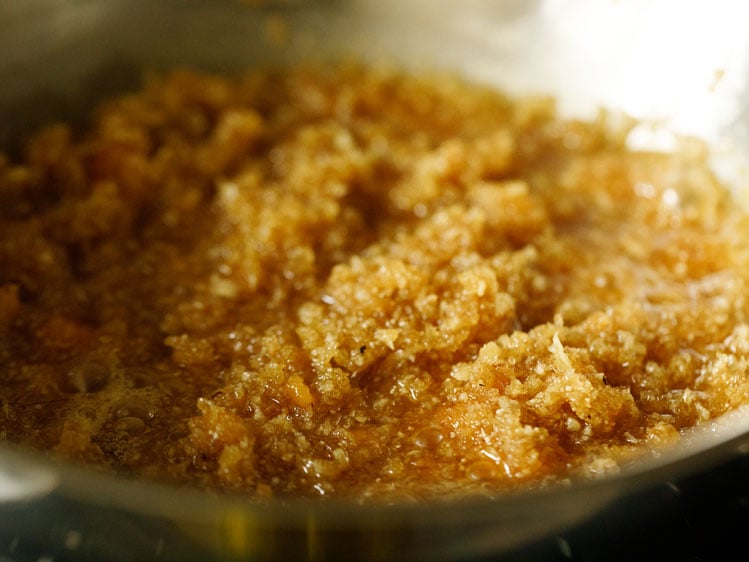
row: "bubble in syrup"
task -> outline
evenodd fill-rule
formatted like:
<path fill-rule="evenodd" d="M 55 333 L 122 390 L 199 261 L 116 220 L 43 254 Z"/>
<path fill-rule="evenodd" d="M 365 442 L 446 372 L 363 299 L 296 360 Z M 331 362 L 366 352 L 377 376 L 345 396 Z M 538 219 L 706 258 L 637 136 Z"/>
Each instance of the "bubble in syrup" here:
<path fill-rule="evenodd" d="M 496 479 L 498 476 L 498 471 L 495 463 L 485 459 L 480 459 L 470 464 L 467 468 L 466 473 L 469 478 L 475 481 L 483 481 Z"/>
<path fill-rule="evenodd" d="M 92 393 L 100 391 L 109 383 L 110 377 L 110 370 L 108 366 L 98 361 L 86 361 L 75 365 L 68 369 L 61 380 L 60 389 L 66 393 Z"/>
<path fill-rule="evenodd" d="M 85 405 L 87 406 L 82 406 L 77 410 L 77 414 L 79 417 L 87 419 L 92 421 L 97 419 L 97 411 L 94 407 Z"/>
<path fill-rule="evenodd" d="M 444 438 L 444 434 L 440 428 L 432 426 L 428 426 L 420 429 L 414 436 L 414 442 L 418 447 L 428 449 L 433 449 L 437 448 Z"/>
<path fill-rule="evenodd" d="M 146 423 L 143 419 L 136 417 L 124 417 L 117 420 L 114 425 L 114 429 L 116 433 L 132 436 L 138 435 L 144 432 L 146 428 Z"/>
<path fill-rule="evenodd" d="M 115 405 L 112 410 L 112 417 L 116 419 L 135 418 L 144 421 L 151 420 L 154 416 L 154 411 L 149 403 L 136 397 L 122 400 Z"/>

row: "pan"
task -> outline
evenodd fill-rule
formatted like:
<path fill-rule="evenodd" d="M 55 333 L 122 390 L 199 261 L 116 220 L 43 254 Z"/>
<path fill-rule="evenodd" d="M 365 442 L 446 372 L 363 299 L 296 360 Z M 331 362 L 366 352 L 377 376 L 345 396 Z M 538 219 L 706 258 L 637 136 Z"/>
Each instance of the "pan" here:
<path fill-rule="evenodd" d="M 749 7 L 728 1 L 675 3 L 659 1 L 528 0 L 489 1 L 367 0 L 212 0 L 30 0 L 0 5 L 0 78 L 0 145 L 12 152 L 19 137 L 54 119 L 79 119 L 96 102 L 137 86 L 144 68 L 190 67 L 222 72 L 314 59 L 322 61 L 348 56 L 375 60 L 386 58 L 406 67 L 454 71 L 512 94 L 551 94 L 557 98 L 561 114 L 590 117 L 602 106 L 618 109 L 646 123 L 636 134 L 638 146 L 657 149 L 669 144 L 671 132 L 696 136 L 711 144 L 715 171 L 740 195 L 749 185 L 746 166 L 749 147 L 749 38 L 741 24 L 749 20 Z M 685 433 L 675 447 L 632 463 L 613 476 L 546 489 L 504 493 L 498 496 L 367 506 L 343 500 L 321 503 L 303 499 L 261 503 L 207 492 L 113 476 L 59 461 L 0 442 L 0 540 L 14 559 L 121 560 L 486 560 L 580 525 L 622 501 L 675 480 L 711 469 L 749 452 L 749 410 L 740 409 Z"/>

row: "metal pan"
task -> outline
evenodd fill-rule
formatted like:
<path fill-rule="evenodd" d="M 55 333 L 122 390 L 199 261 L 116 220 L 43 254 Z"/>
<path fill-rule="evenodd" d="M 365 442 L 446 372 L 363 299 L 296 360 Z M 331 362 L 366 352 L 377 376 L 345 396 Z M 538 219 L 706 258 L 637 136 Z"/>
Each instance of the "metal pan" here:
<path fill-rule="evenodd" d="M 749 18 L 749 5 L 726 1 L 675 3 L 656 1 L 530 0 L 493 1 L 295 0 L 258 2 L 178 0 L 27 0 L 0 5 L 0 144 L 12 151 L 14 138 L 54 118 L 74 119 L 98 100 L 136 85 L 143 68 L 165 68 L 177 65 L 222 70 L 300 60 L 313 53 L 316 59 L 346 55 L 393 59 L 407 66 L 451 69 L 514 93 L 549 93 L 558 97 L 562 113 L 591 114 L 599 105 L 615 108 L 658 125 L 643 130 L 639 138 L 644 146 L 662 144 L 666 130 L 700 136 L 715 146 L 716 168 L 738 192 L 749 186 L 745 165 L 749 147 L 749 37 L 742 27 Z M 118 560 L 313 560 L 334 559 L 403 560 L 487 558 L 583 522 L 624 498 L 686 475 L 709 469 L 749 450 L 749 411 L 741 410 L 689 433 L 676 448 L 642 460 L 614 476 L 553 489 L 447 502 L 366 507 L 352 503 L 295 501 L 266 505 L 196 491 L 118 478 L 54 461 L 4 444 L 0 446 L 0 544 L 19 559 Z"/>

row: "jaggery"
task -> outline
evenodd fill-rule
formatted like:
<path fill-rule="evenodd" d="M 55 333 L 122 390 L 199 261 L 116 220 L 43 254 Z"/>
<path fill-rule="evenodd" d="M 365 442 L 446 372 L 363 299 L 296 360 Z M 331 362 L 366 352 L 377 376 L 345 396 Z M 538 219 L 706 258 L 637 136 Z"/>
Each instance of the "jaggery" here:
<path fill-rule="evenodd" d="M 361 501 L 485 493 L 612 474 L 627 460 L 677 441 L 681 432 L 749 401 L 748 221 L 743 209 L 709 169 L 706 150 L 690 142 L 670 154 L 628 149 L 626 125 L 604 113 L 590 122 L 560 118 L 548 98 L 511 99 L 489 88 L 446 75 L 410 74 L 391 67 L 346 63 L 253 71 L 228 77 L 179 69 L 149 78 L 141 90 L 102 104 L 83 127 L 56 123 L 27 138 L 20 157 L 0 157 L 0 438 L 120 474 L 227 491 L 256 497 L 353 497 Z"/>

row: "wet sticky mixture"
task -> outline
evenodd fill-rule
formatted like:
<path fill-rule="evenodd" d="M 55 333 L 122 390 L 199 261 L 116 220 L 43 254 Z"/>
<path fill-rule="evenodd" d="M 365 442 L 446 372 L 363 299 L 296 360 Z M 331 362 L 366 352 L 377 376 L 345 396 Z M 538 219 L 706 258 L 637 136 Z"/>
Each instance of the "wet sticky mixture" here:
<path fill-rule="evenodd" d="M 1 159 L 0 174 L 0 436 L 124 474 L 239 492 L 253 496 L 353 496 L 362 500 L 500 491 L 521 485 L 609 474 L 632 456 L 677 440 L 679 432 L 749 401 L 748 219 L 707 168 L 705 152 L 694 147 L 670 155 L 627 150 L 626 131 L 602 118 L 591 123 L 557 119 L 549 99 L 514 100 L 453 78 L 405 75 L 393 70 L 344 64 L 333 69 L 303 68 L 221 77 L 180 71 L 150 80 L 142 90 L 99 107 L 83 133 L 56 124 L 28 139 L 22 160 Z"/>

